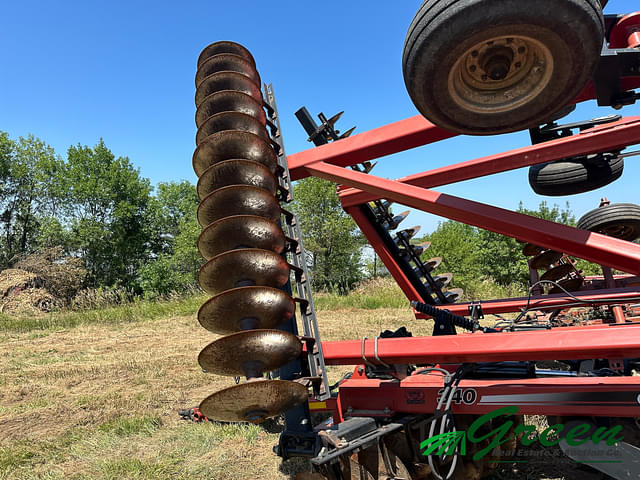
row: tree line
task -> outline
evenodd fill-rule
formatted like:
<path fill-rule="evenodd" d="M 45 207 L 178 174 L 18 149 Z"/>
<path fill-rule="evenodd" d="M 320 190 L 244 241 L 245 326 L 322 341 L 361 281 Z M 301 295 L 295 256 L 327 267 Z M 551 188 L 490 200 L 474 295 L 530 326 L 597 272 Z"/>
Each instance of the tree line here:
<path fill-rule="evenodd" d="M 84 287 L 124 287 L 137 293 L 153 296 L 193 288 L 197 283 L 197 272 L 203 261 L 195 247 L 200 230 L 195 213 L 199 201 L 194 185 L 188 181 L 160 183 L 154 187 L 126 157 L 116 157 L 101 139 L 94 147 L 77 144 L 69 147 L 64 159 L 43 141 L 33 136 L 10 139 L 7 133 L 0 132 L 0 269 L 10 268 L 26 255 L 56 246 L 71 258 L 81 259 L 87 272 Z M 293 209 L 299 217 L 315 289 L 347 292 L 358 282 L 382 271 L 352 219 L 342 210 L 334 184 L 317 178 L 307 178 L 295 184 Z M 447 220 L 439 223 L 437 230 L 413 241 L 432 242 L 424 257 L 443 256 L 443 262 L 439 270 L 453 272 L 455 285 L 465 287 L 480 279 L 490 279 L 500 285 L 527 286 L 528 270 L 521 244 L 510 238 L 463 224 Z M 534 211 L 519 205 L 519 212 L 574 226 L 575 218 L 569 208 L 550 207 L 544 201 Z M 590 273 L 598 271 L 596 266 L 583 262 L 579 265 Z"/>
<path fill-rule="evenodd" d="M 194 244 L 199 230 L 195 215 L 198 199 L 194 186 L 189 181 L 161 183 L 154 188 L 148 179 L 143 178 L 127 157 L 116 157 L 101 139 L 94 147 L 80 145 L 70 146 L 64 159 L 43 141 L 33 136 L 13 140 L 4 132 L 0 132 L 0 269 L 10 268 L 25 255 L 52 247 L 61 247 L 67 256 L 82 259 L 87 272 L 84 282 L 86 287 L 125 287 L 140 293 L 146 292 L 165 293 L 195 284 L 196 273 L 201 261 Z"/>

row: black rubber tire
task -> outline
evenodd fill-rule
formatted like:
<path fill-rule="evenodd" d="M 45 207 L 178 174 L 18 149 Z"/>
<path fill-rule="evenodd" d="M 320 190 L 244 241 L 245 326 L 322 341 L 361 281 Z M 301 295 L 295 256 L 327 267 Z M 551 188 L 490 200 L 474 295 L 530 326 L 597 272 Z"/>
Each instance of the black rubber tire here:
<path fill-rule="evenodd" d="M 604 234 L 616 238 L 629 241 L 633 241 L 640 237 L 640 206 L 629 203 L 621 203 L 617 204 L 612 204 L 594 209 L 588 212 L 581 217 L 577 224 L 578 228 Z"/>
<path fill-rule="evenodd" d="M 439 127 L 458 133 L 480 135 L 504 133 L 537 126 L 552 117 L 554 113 L 572 102 L 591 77 L 599 60 L 604 34 L 604 22 L 600 0 L 425 0 L 409 27 L 403 51 L 403 71 L 406 88 L 414 104 L 421 114 Z M 531 39 L 533 45 L 537 42 L 547 48 L 552 60 L 543 65 L 551 64 L 545 85 L 540 92 L 534 91 L 529 98 L 507 110 L 495 111 L 477 111 L 482 105 L 474 110 L 458 103 L 453 96 L 453 82 L 448 81 L 456 62 L 482 42 L 496 38 L 506 39 L 511 36 Z"/>
<path fill-rule="evenodd" d="M 532 166 L 529 169 L 529 183 L 533 191 L 540 195 L 553 196 L 573 195 L 597 189 L 609 184 L 619 178 L 622 174 L 624 166 L 624 159 L 617 155 L 606 154 L 608 155 L 593 155 L 560 160 Z"/>

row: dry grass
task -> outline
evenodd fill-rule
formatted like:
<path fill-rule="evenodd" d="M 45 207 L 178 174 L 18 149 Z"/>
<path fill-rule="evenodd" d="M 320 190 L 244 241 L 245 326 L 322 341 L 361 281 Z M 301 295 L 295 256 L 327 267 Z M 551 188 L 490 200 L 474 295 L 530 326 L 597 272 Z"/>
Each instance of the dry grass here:
<path fill-rule="evenodd" d="M 291 479 L 306 466 L 304 461 L 281 462 L 271 451 L 278 438 L 277 423 L 266 427 L 247 425 L 197 424 L 180 420 L 178 410 L 196 405 L 210 393 L 233 383 L 232 379 L 202 373 L 196 362 L 197 352 L 216 337 L 198 326 L 194 313 L 181 316 L 164 316 L 152 321 L 137 317 L 130 321 L 54 322 L 23 330 L 0 327 L 0 479 L 204 479 L 227 480 L 252 479 Z M 386 308 L 376 310 L 346 308 L 319 311 L 318 316 L 324 341 L 370 336 L 404 325 L 415 335 L 429 335 L 432 323 L 415 320 L 408 308 Z M 502 469 L 497 478 L 543 478 L 530 472 Z M 350 369 L 334 367 L 329 373 L 333 382 Z"/>
<path fill-rule="evenodd" d="M 292 478 L 297 469 L 296 463 L 282 465 L 271 449 L 279 436 L 261 427 L 242 425 L 196 424 L 180 420 L 176 411 L 196 405 L 211 392 L 234 383 L 232 379 L 202 373 L 196 362 L 197 352 L 216 337 L 200 328 L 193 314 L 145 322 L 87 325 L 26 331 L 5 330 L 0 335 L 0 478 L 15 479 L 95 478 L 264 479 Z M 319 312 L 324 339 L 338 339 L 376 334 L 382 329 L 406 325 L 418 335 L 429 332 L 428 323 L 415 320 L 408 309 L 346 310 Z M 337 379 L 346 371 L 332 370 L 332 378 Z"/>

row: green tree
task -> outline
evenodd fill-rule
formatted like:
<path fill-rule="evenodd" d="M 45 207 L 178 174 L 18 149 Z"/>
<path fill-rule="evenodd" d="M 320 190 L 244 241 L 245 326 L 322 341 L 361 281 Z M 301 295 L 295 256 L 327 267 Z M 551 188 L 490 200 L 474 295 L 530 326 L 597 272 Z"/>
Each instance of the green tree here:
<path fill-rule="evenodd" d="M 197 286 L 197 272 L 203 261 L 196 247 L 197 238 L 201 230 L 196 218 L 196 211 L 199 200 L 194 185 L 187 181 L 179 182 L 161 183 L 157 186 L 156 195 L 152 197 L 150 212 L 151 243 L 153 247 L 149 255 L 150 261 L 139 270 L 139 282 L 147 297 L 153 297 L 157 295 L 165 295 L 173 291 L 179 291 Z"/>
<path fill-rule="evenodd" d="M 61 185 L 65 195 L 65 215 L 70 233 L 70 246 L 76 254 L 84 258 L 89 275 L 89 280 L 93 285 L 104 286 L 120 285 L 135 286 L 137 270 L 145 260 L 148 252 L 148 230 L 146 226 L 151 187 L 148 180 L 142 177 L 126 157 L 115 157 L 102 140 L 93 148 L 80 145 L 70 147 Z"/>
<path fill-rule="evenodd" d="M 299 220 L 303 233 L 305 249 L 309 252 L 308 264 L 311 270 L 312 282 L 317 288 L 326 289 L 336 288 L 344 292 L 351 288 L 363 275 L 360 263 L 363 240 L 353 220 L 342 209 L 334 184 L 318 178 L 309 177 L 298 182 L 294 188 L 294 200 L 293 209 Z"/>
<path fill-rule="evenodd" d="M 187 180 L 180 182 L 161 182 L 156 186 L 155 193 L 150 202 L 148 217 L 148 226 L 150 230 L 150 256 L 153 257 L 162 254 L 172 253 L 175 247 L 176 239 L 184 229 L 183 220 L 187 219 L 196 223 L 196 213 L 199 199 L 194 185 Z M 195 248 L 195 238 L 192 247 Z"/>
<path fill-rule="evenodd" d="M 0 229 L 2 240 L 0 248 L 2 265 L 7 266 L 21 255 L 28 253 L 39 247 L 39 232 L 40 224 L 44 219 L 57 214 L 60 203 L 60 197 L 57 189 L 59 174 L 64 165 L 62 160 L 56 156 L 54 150 L 41 140 L 30 135 L 26 138 L 20 137 L 17 142 L 10 140 L 6 133 L 0 133 L 0 178 L 2 182 L 0 189 Z"/>

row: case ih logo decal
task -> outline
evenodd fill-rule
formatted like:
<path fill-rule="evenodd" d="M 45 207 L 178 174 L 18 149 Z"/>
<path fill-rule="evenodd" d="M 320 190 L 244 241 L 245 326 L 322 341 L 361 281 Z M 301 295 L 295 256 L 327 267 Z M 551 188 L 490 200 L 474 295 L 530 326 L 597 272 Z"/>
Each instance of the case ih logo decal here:
<path fill-rule="evenodd" d="M 409 404 L 423 404 L 425 403 L 425 399 L 424 392 L 423 392 L 419 390 L 413 391 L 409 390 L 406 394 L 406 403 Z"/>

